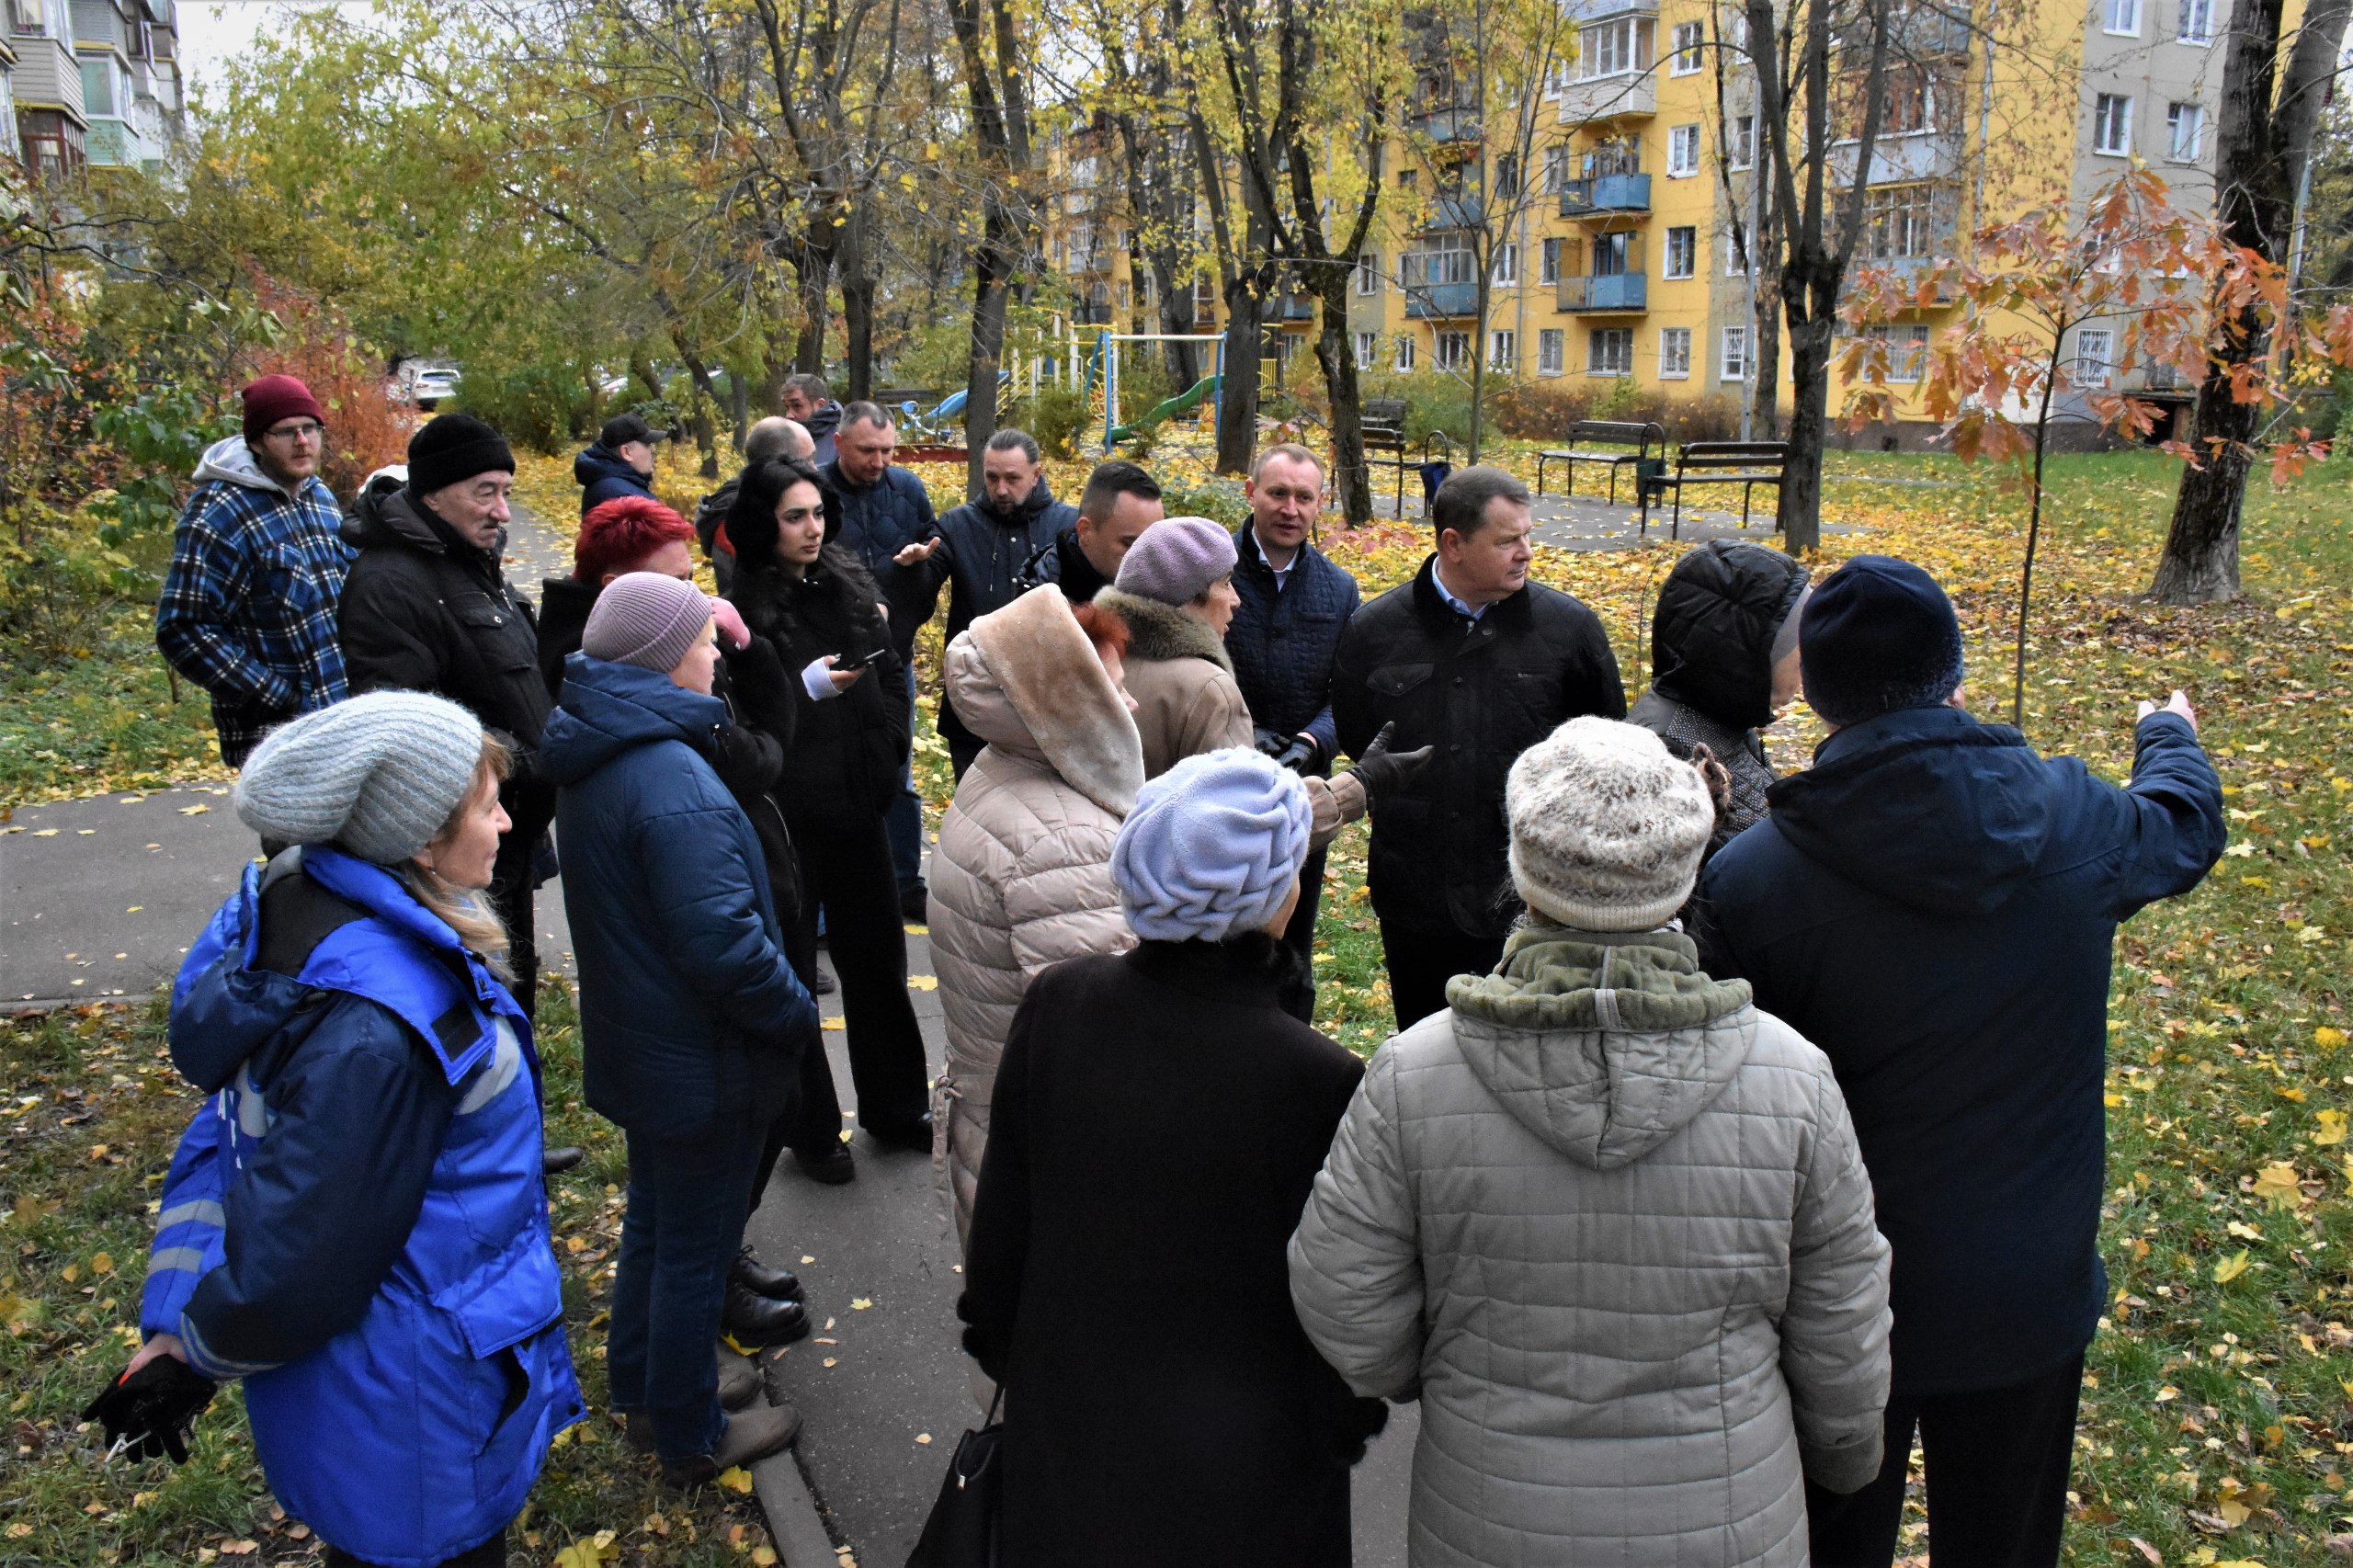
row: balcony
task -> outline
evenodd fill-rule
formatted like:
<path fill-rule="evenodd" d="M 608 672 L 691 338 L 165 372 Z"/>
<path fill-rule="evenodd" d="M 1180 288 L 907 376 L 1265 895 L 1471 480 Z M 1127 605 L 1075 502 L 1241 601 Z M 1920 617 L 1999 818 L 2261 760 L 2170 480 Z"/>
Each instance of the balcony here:
<path fill-rule="evenodd" d="M 1882 131 L 1874 143 L 1869 184 L 1875 187 L 1928 182 L 1953 182 L 1960 178 L 1963 162 L 1962 134 L 1958 131 L 1938 130 L 1895 134 Z M 1834 187 L 1843 189 L 1852 185 L 1859 142 L 1848 141 L 1836 144 L 1830 149 L 1829 177 Z"/>
<path fill-rule="evenodd" d="M 1564 312 L 1586 313 L 1633 313 L 1646 311 L 1646 273 L 1631 273 L 1589 276 L 1563 276 L 1558 283 L 1557 308 Z"/>
<path fill-rule="evenodd" d="M 1653 116 L 1656 111 L 1656 70 L 1643 70 L 1564 83 L 1559 96 L 1558 122 L 1572 125 Z"/>
<path fill-rule="evenodd" d="M 1478 227 L 1483 220 L 1483 203 L 1477 195 L 1446 194 L 1432 199 L 1427 220 L 1419 226 L 1423 232 L 1446 232 Z"/>
<path fill-rule="evenodd" d="M 1645 174 L 1620 174 L 1590 176 L 1563 182 L 1560 196 L 1559 210 L 1562 217 L 1576 217 L 1607 213 L 1645 213 L 1651 208 L 1651 176 Z"/>
<path fill-rule="evenodd" d="M 1927 62 L 1931 60 L 1965 58 L 1971 51 L 1972 31 L 1967 5 L 1960 5 L 1957 10 L 1926 0 L 1915 0 L 1911 4 L 1899 6 L 1889 17 L 1890 62 Z M 1867 56 L 1873 41 L 1868 24 L 1843 28 L 1836 42 L 1840 51 Z"/>
<path fill-rule="evenodd" d="M 1405 314 L 1410 319 L 1452 318 L 1472 316 L 1476 313 L 1477 286 L 1474 280 L 1457 283 L 1425 284 L 1409 288 L 1406 291 Z"/>
<path fill-rule="evenodd" d="M 1870 256 L 1864 248 L 1859 247 L 1850 265 L 1849 277 L 1854 278 L 1867 272 L 1891 276 L 1907 296 L 1916 294 L 1919 285 L 1940 266 L 1937 256 Z M 1951 302 L 1956 298 L 1948 281 L 1940 281 L 1934 302 L 1940 305 Z M 1946 235 L 1938 242 L 1947 255 L 1950 254 L 1950 235 Z"/>
<path fill-rule="evenodd" d="M 1479 142 L 1481 132 L 1480 123 L 1474 109 L 1466 106 L 1425 110 L 1413 116 L 1408 124 L 1409 131 L 1427 137 L 1434 142 L 1448 144 Z"/>

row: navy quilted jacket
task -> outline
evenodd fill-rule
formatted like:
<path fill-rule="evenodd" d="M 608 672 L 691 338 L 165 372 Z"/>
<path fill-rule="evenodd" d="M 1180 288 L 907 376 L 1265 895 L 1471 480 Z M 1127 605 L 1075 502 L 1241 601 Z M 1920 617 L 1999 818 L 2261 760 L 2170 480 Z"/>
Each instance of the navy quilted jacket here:
<path fill-rule="evenodd" d="M 1253 528 L 1247 523 L 1236 533 L 1237 563 L 1232 579 L 1240 599 L 1224 640 L 1236 681 L 1255 722 L 1287 734 L 1313 734 L 1321 749 L 1320 764 L 1327 767 L 1338 750 L 1331 701 L 1332 672 L 1340 638 L 1360 604 L 1359 587 L 1353 576 L 1310 544 L 1303 544 L 1282 588 L 1260 552 Z"/>
<path fill-rule="evenodd" d="M 833 491 L 839 511 L 838 534 L 827 536 L 851 547 L 879 583 L 886 580 L 897 551 L 926 537 L 933 529 L 936 516 L 924 483 L 908 470 L 895 466 L 887 467 L 879 480 L 870 485 L 854 485 L 842 475 L 837 463 L 827 463 L 819 471 L 824 483 Z"/>

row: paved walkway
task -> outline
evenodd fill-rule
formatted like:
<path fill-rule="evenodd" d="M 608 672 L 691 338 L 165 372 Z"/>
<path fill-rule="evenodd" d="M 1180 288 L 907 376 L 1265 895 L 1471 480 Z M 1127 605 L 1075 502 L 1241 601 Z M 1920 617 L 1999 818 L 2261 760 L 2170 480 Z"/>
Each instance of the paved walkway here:
<path fill-rule="evenodd" d="M 1563 496 L 1556 493 L 1536 497 L 1532 508 L 1535 524 L 1532 536 L 1536 543 L 1574 551 L 1610 551 L 1641 548 L 1654 541 L 1742 539 L 1772 545 L 1778 539 L 1771 491 L 1760 489 L 1745 525 L 1739 511 L 1685 507 L 1678 527 L 1671 522 L 1668 509 L 1653 506 L 1646 527 L 1635 505 L 1623 497 L 1631 490 L 1629 483 L 1620 486 L 1621 499 L 1614 505 L 1599 494 Z M 1375 498 L 1376 516 L 1395 517 L 1393 493 Z M 1407 521 L 1421 521 L 1424 516 L 1419 501 L 1409 494 L 1404 507 Z M 1824 521 L 1824 534 L 1851 532 L 1850 526 Z"/>

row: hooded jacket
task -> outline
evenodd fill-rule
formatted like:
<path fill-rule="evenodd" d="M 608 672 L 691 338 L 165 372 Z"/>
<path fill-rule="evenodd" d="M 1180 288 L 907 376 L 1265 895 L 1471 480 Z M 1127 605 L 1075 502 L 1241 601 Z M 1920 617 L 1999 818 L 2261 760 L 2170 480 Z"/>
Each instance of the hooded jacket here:
<path fill-rule="evenodd" d="M 976 622 L 949 645 L 944 661 L 944 688 L 987 747 L 966 773 L 944 818 L 931 864 L 930 938 L 947 1032 L 947 1062 L 938 1085 L 944 1166 L 961 1236 L 967 1223 L 985 1144 L 995 1074 L 1011 1020 L 1031 980 L 1063 958 L 1122 951 L 1132 944 L 1109 873 L 1112 844 L 1144 778 L 1140 740 L 1119 693 L 1057 588 L 1048 584 Z"/>
<path fill-rule="evenodd" d="M 1671 932 L 1596 936 L 1538 925 L 1512 936 L 1498 972 L 1449 983 L 1449 1006 L 1382 1046 L 1350 1107 L 1289 1249 L 1292 1296 L 1310 1339 L 1358 1393 L 1422 1402 L 1409 1520 L 1409 1560 L 1417 1568 L 1587 1562 L 1720 1568 L 1807 1562 L 1804 1480 L 1851 1492 L 1877 1475 L 1888 1377 L 1888 1244 L 1873 1228 L 1870 1193 L 1838 1086 L 1820 1051 L 1749 1001 L 1748 987 L 1700 972 L 1689 940 Z"/>
<path fill-rule="evenodd" d="M 1816 751 L 1813 767 L 1772 786 L 1770 816 L 1718 854 L 1702 879 L 1714 915 L 1714 962 L 1752 981 L 1758 999 L 1823 1046 L 1847 1096 L 1894 1256 L 1896 1389 L 1911 1396 L 2018 1384 L 2063 1366 L 2087 1345 L 2105 1301 L 2105 1276 L 2095 1248 L 2105 1165 L 2105 1023 L 2115 926 L 2148 903 L 2193 889 L 2221 854 L 2225 835 L 2219 783 L 2186 720 L 2162 712 L 2140 721 L 2130 788 L 2094 778 L 2076 759 L 2039 757 L 2016 731 L 1944 707 L 1904 710 L 1836 732 Z"/>
<path fill-rule="evenodd" d="M 1056 539 L 1052 552 L 1047 559 L 1053 566 L 1050 580 L 1058 584 L 1070 602 L 1074 604 L 1090 602 L 1099 592 L 1111 585 L 1111 579 L 1104 575 L 1084 553 L 1074 525 Z"/>
<path fill-rule="evenodd" d="M 178 1334 L 194 1369 L 215 1380 L 243 1377 L 248 1418 L 269 1485 L 289 1509 L 340 1549 L 396 1568 L 435 1565 L 498 1534 L 527 1500 L 554 1435 L 585 1414 L 566 1348 L 543 1184 L 540 1070 L 528 1020 L 501 983 L 385 869 L 315 846 L 251 869 L 192 949 L 175 985 L 169 1037 L 176 1066 L 210 1097 L 193 1119 L 165 1176 L 141 1312 L 144 1332 Z"/>
<path fill-rule="evenodd" d="M 575 482 L 584 486 L 580 510 L 583 517 L 596 506 L 608 500 L 633 495 L 656 499 L 648 476 L 638 472 L 627 460 L 597 442 L 589 446 L 575 456 L 574 470 Z"/>
<path fill-rule="evenodd" d="M 780 1109 L 804 1049 L 817 1049 L 815 1006 L 787 964 L 759 838 L 707 760 L 714 732 L 729 719 L 723 702 L 676 686 L 663 674 L 574 653 L 568 663 L 562 703 L 550 722 L 545 765 L 559 788 L 557 823 L 564 855 L 563 887 L 579 971 L 585 1098 L 593 1108 L 633 1133 L 672 1141 L 696 1137 L 722 1119 L 746 1112 L 764 1123 Z"/>
<path fill-rule="evenodd" d="M 813 465 L 821 467 L 833 461 L 836 455 L 836 434 L 843 410 L 839 402 L 829 399 L 818 404 L 798 421 L 813 438 L 813 451 L 810 460 Z"/>
<path fill-rule="evenodd" d="M 1573 716 L 1624 717 L 1626 702 L 1616 660 L 1598 618 L 1576 598 L 1532 582 L 1471 621 L 1452 611 L 1432 583 L 1433 555 L 1412 581 L 1382 595 L 1351 619 L 1336 655 L 1332 692 L 1338 740 L 1344 752 L 1360 757 L 1386 722 L 1395 721 L 1392 750 L 1437 747 L 1427 766 L 1374 803 L 1369 868 L 1371 903 L 1384 926 L 1498 939 L 1509 931 L 1518 906 L 1507 878 L 1505 776 L 1520 753 Z"/>
<path fill-rule="evenodd" d="M 353 555 L 340 537 L 341 516 L 330 489 L 314 475 L 291 493 L 263 471 L 243 437 L 229 437 L 208 447 L 194 474 L 195 488 L 178 522 L 153 623 L 158 648 L 174 668 L 209 692 L 224 762 L 236 767 L 267 727 L 341 699 L 347 694 L 346 671 L 336 629 L 336 607 Z"/>
<path fill-rule="evenodd" d="M 1733 791 L 1708 847 L 1710 855 L 1766 813 L 1766 791 L 1776 777 L 1756 732 L 1774 722 L 1772 650 L 1778 635 L 1803 593 L 1808 574 L 1804 566 L 1778 551 L 1738 541 L 1714 540 L 1684 555 L 1661 588 L 1652 624 L 1654 682 L 1626 719 L 1658 734 L 1673 755 L 1689 760 L 1696 744 L 1706 744 L 1730 773 Z"/>
<path fill-rule="evenodd" d="M 1229 746 L 1252 747 L 1255 738 L 1252 716 L 1236 684 L 1224 643 L 1211 625 L 1182 609 L 1111 587 L 1097 594 L 1097 602 L 1119 616 L 1131 632 L 1124 662 L 1127 690 L 1135 701 L 1134 722 L 1142 740 L 1147 778 L 1159 776 L 1188 756 Z"/>
<path fill-rule="evenodd" d="M 345 585 L 338 622 L 352 693 L 389 688 L 431 692 L 459 702 L 511 742 L 516 765 L 504 795 L 537 801 L 538 820 L 544 823 L 546 787 L 537 777 L 536 754 L 552 699 L 538 666 L 537 624 L 531 607 L 504 576 L 498 551 L 474 547 L 404 488 L 378 485 L 367 489 L 344 524 L 344 539 L 360 551 Z"/>

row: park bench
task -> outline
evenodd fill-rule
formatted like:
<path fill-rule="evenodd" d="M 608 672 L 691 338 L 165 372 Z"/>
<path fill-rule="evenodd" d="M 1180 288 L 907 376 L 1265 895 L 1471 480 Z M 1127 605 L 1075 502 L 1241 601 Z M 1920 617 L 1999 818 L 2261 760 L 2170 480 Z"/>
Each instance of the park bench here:
<path fill-rule="evenodd" d="M 1743 487 L 1742 528 L 1748 526 L 1752 489 L 1760 484 L 1780 489 L 1787 453 L 1787 443 L 1774 441 L 1707 441 L 1684 443 L 1677 449 L 1674 472 L 1639 481 L 1638 490 L 1642 511 L 1640 532 L 1646 534 L 1648 506 L 1672 489 L 1674 495 L 1670 537 L 1679 538 L 1679 517 L 1684 490 L 1687 485 L 1738 484 Z"/>
<path fill-rule="evenodd" d="M 1582 420 L 1573 423 L 1566 437 L 1572 447 L 1542 449 L 1538 454 L 1537 494 L 1543 496 L 1546 465 L 1553 461 L 1563 462 L 1568 472 L 1563 497 L 1574 495 L 1574 466 L 1580 462 L 1606 465 L 1609 472 L 1608 501 L 1614 506 L 1617 468 L 1632 464 L 1641 475 L 1644 464 L 1652 460 L 1654 437 L 1662 465 L 1668 439 L 1663 426 L 1654 422 Z M 1597 443 L 1619 447 L 1632 446 L 1633 451 L 1593 449 L 1590 445 L 1580 448 L 1574 443 Z"/>
<path fill-rule="evenodd" d="M 1370 399 L 1362 401 L 1359 413 L 1360 434 L 1368 471 L 1379 468 L 1393 468 L 1396 472 L 1396 513 L 1403 520 L 1404 479 L 1411 465 L 1403 434 L 1406 404 L 1403 399 Z"/>

